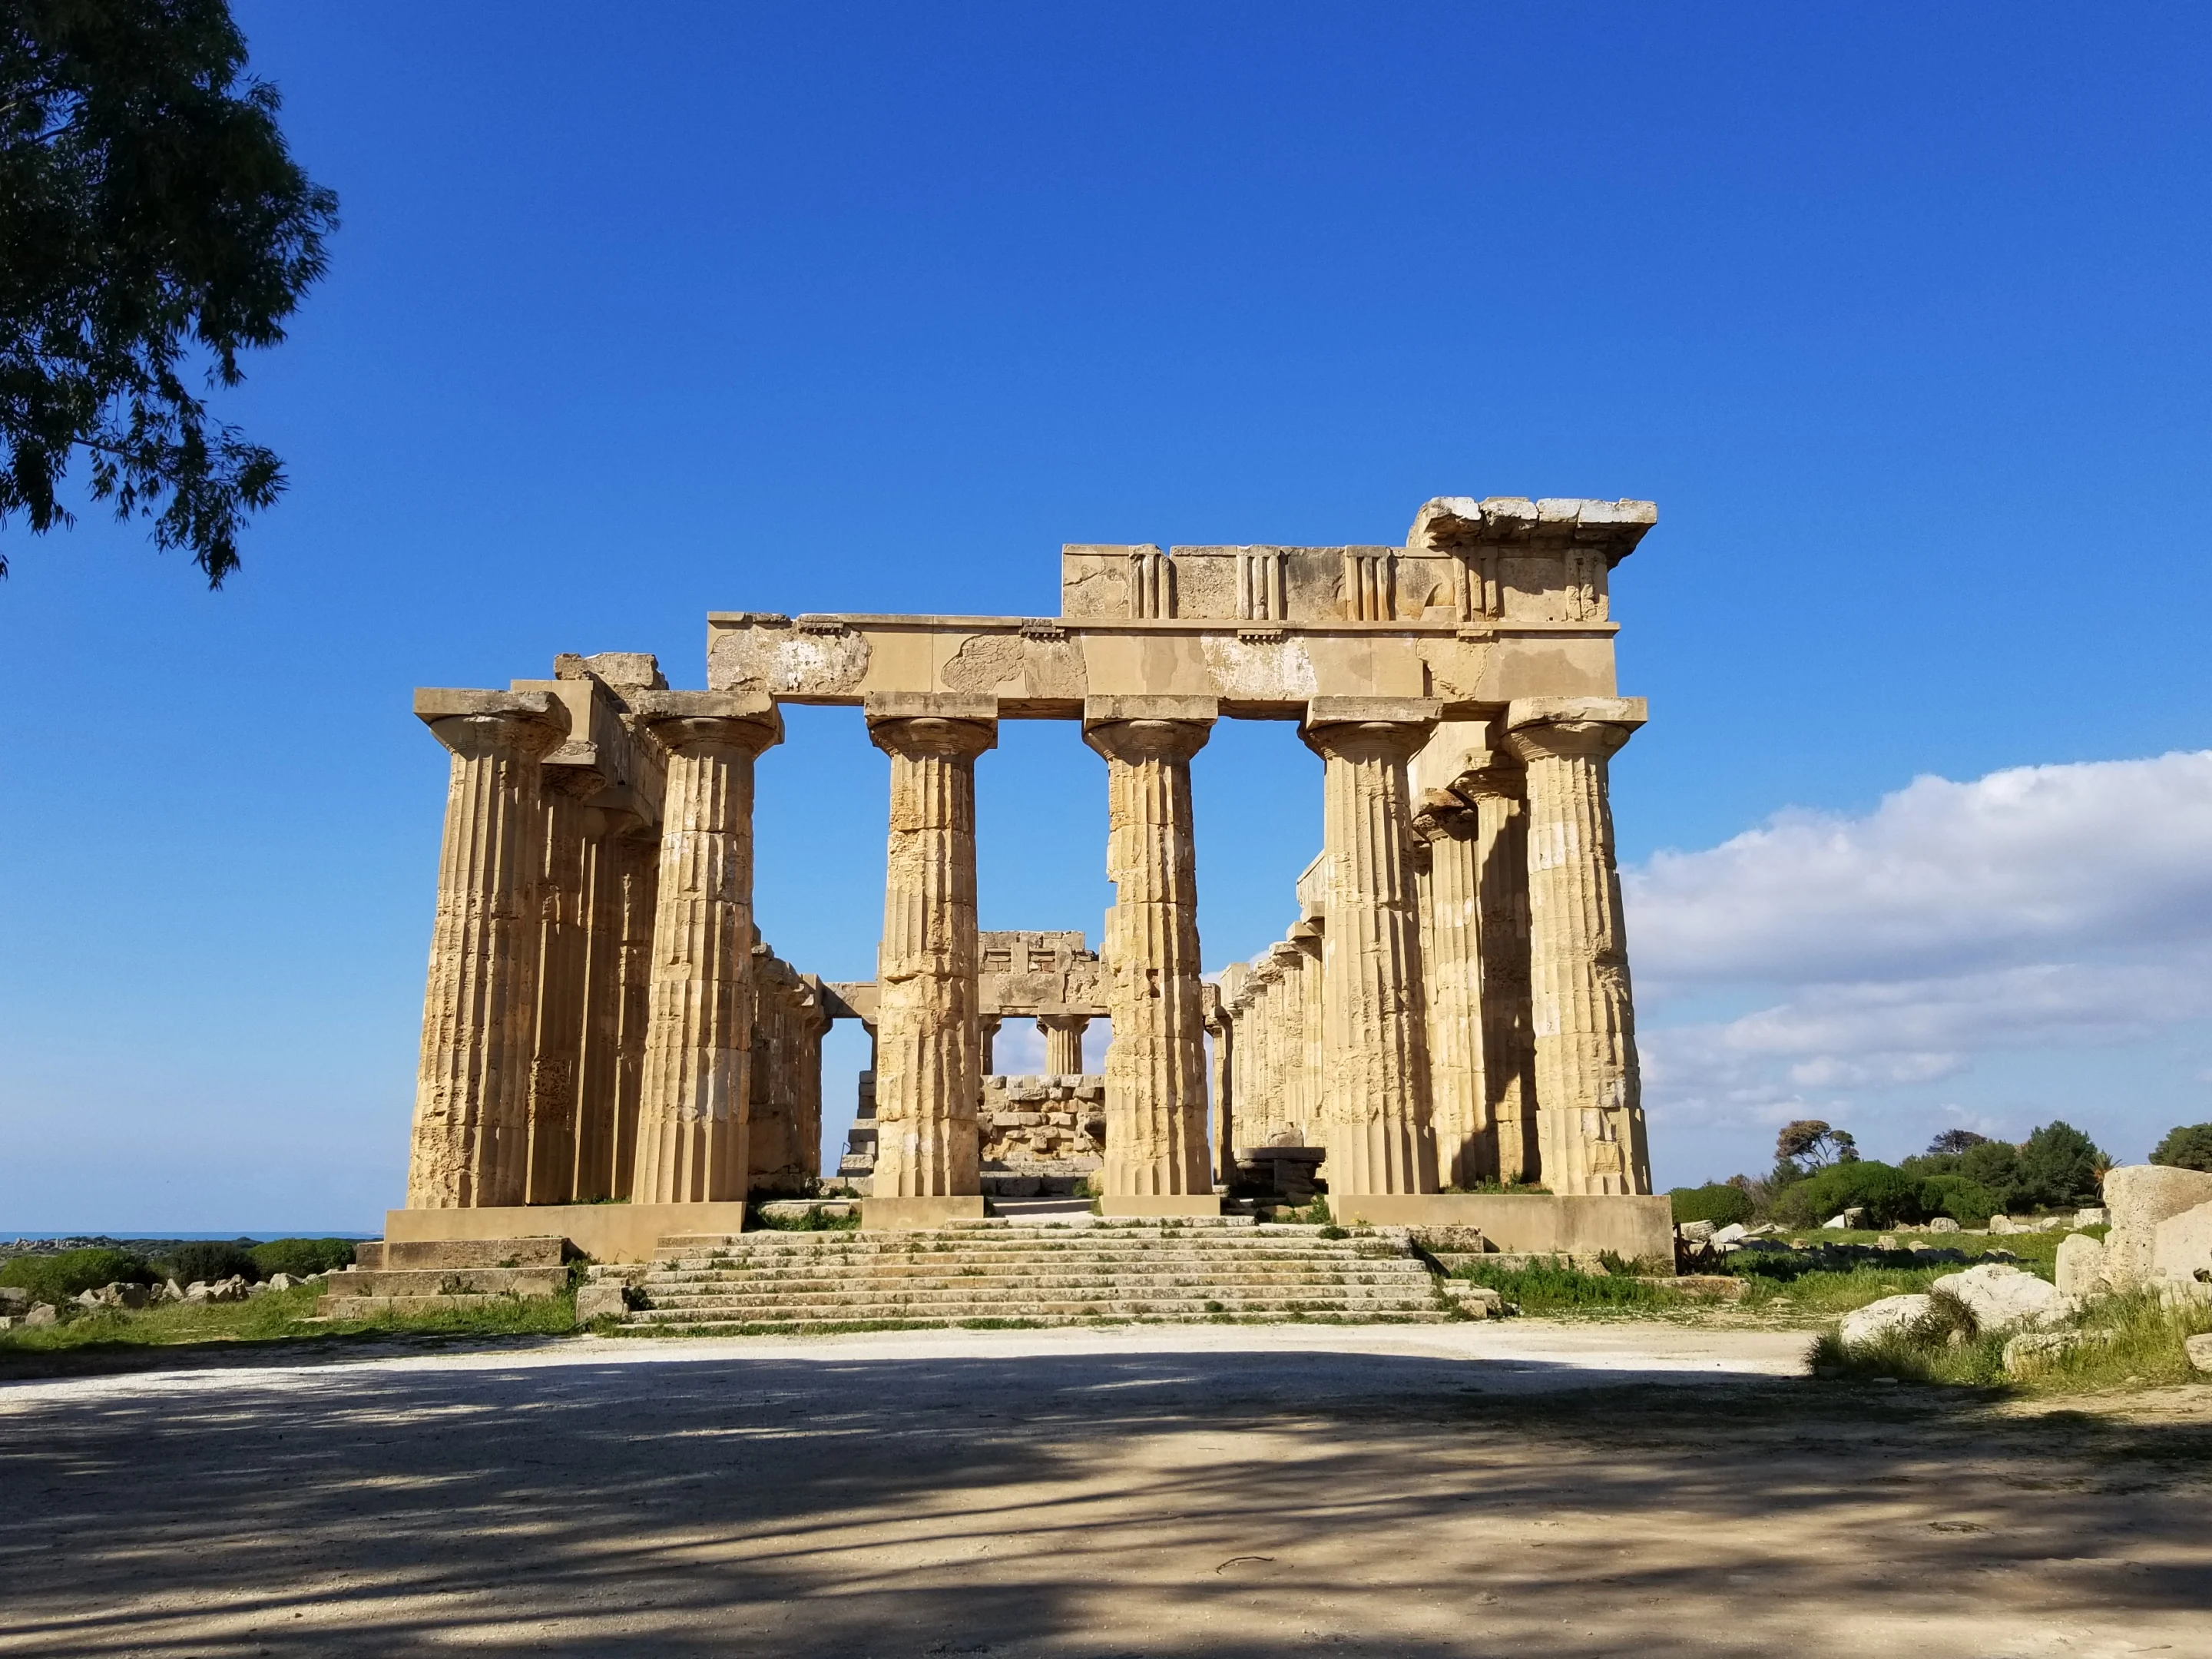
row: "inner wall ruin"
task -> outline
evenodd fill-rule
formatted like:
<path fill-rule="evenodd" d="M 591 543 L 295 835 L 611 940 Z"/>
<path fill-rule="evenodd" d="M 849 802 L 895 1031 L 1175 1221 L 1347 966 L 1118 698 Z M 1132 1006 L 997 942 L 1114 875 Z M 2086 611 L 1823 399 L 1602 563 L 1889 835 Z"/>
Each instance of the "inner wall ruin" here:
<path fill-rule="evenodd" d="M 1231 1187 L 1297 1193 L 1318 1176 L 1340 1219 L 1428 1224 L 1499 1212 L 1494 1194 L 1539 1189 L 1565 1201 L 1650 1194 L 1607 787 L 1607 761 L 1645 718 L 1643 702 L 1617 696 L 1608 575 L 1656 520 L 1650 502 L 1449 497 L 1422 507 L 1402 547 L 1066 546 L 1057 617 L 710 614 L 706 690 L 672 690 L 647 653 L 556 657 L 553 678 L 492 690 L 420 690 L 415 710 L 452 756 L 405 1210 L 391 1212 L 390 1237 L 495 1237 L 567 1228 L 620 1255 L 648 1232 L 737 1231 L 745 1199 L 806 1190 L 817 1172 L 823 1036 L 837 1018 L 863 1021 L 876 1054 L 843 1170 L 865 1188 L 867 1227 L 927 1225 L 985 1213 L 987 1198 L 1092 1178 L 1109 1216 L 1217 1215 Z M 828 984 L 779 957 L 752 925 L 752 812 L 757 757 L 782 738 L 781 704 L 858 706 L 890 769 L 884 923 L 874 981 Z M 1105 860 L 1117 895 L 1096 956 L 1080 934 L 978 932 L 973 767 L 1009 719 L 1074 720 L 1106 768 Z M 1201 981 L 1190 769 L 1218 719 L 1291 720 L 1323 763 L 1324 847 L 1297 884 L 1296 922 L 1268 951 Z M 994 1074 L 992 1036 L 1007 1018 L 1035 1019 L 1048 1038 L 1047 1075 Z M 1085 1073 L 1083 1030 L 1111 1022 L 1101 1074 Z"/>

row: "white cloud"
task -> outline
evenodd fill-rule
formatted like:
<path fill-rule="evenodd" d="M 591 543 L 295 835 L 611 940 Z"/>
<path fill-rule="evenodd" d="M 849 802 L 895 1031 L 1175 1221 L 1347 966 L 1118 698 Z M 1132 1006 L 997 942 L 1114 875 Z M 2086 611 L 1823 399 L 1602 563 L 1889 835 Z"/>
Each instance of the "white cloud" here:
<path fill-rule="evenodd" d="M 2212 751 L 2144 760 L 2014 769 L 1964 783 L 1923 776 L 1860 818 L 1791 811 L 1708 852 L 1662 854 L 1623 873 L 1650 1099 L 1662 1121 L 1747 1124 L 1808 1113 L 1832 1116 L 1867 1094 L 1958 1076 L 1980 1054 L 2142 1043 L 2212 1014 Z M 1693 1019 L 1669 1009 L 1692 997 L 1756 1006 L 1735 1018 Z"/>

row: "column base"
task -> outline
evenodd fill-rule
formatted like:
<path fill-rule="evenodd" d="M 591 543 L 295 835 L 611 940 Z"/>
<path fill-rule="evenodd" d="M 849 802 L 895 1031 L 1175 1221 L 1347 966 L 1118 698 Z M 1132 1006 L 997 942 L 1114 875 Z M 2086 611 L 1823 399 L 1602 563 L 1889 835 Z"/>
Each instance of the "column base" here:
<path fill-rule="evenodd" d="M 1221 1214 L 1221 1200 L 1218 1194 L 1106 1196 L 1099 1199 L 1099 1213 L 1105 1218 L 1147 1218 L 1217 1217 Z"/>
<path fill-rule="evenodd" d="M 874 1231 L 933 1228 L 957 1220 L 980 1220 L 985 1217 L 985 1199 L 980 1194 L 917 1197 L 869 1197 L 860 1200 L 862 1230 Z"/>

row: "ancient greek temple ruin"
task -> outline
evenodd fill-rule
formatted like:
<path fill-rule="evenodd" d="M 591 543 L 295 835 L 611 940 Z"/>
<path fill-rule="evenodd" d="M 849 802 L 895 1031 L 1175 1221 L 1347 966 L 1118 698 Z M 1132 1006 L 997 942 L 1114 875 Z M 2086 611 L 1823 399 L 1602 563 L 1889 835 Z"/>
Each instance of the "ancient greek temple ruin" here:
<path fill-rule="evenodd" d="M 452 757 L 405 1210 L 391 1212 L 393 1239 L 581 1230 L 619 1254 L 618 1233 L 737 1231 L 747 1196 L 803 1190 L 818 1173 L 823 1036 L 837 1018 L 862 1020 L 876 1051 L 846 1170 L 866 1184 L 865 1227 L 912 1227 L 984 1214 L 993 1174 L 1088 1158 L 1108 1216 L 1218 1215 L 1227 1191 L 1294 1165 L 1323 1183 L 1337 1215 L 1382 1224 L 1446 1221 L 1480 1192 L 1595 1201 L 1650 1192 L 1607 788 L 1608 760 L 1645 717 L 1616 687 L 1608 575 L 1656 520 L 1650 502 L 1448 497 L 1424 505 L 1401 546 L 1066 546 L 1057 617 L 709 614 L 707 689 L 670 690 L 650 654 L 570 655 L 504 690 L 421 690 L 415 711 Z M 753 927 L 755 764 L 782 736 L 781 704 L 856 706 L 889 767 L 884 921 L 874 981 L 827 983 L 787 963 Z M 1201 976 L 1191 772 L 1218 720 L 1290 720 L 1321 763 L 1324 835 L 1282 942 L 1210 981 Z M 1079 933 L 981 933 L 977 927 L 975 769 L 1008 720 L 1074 721 L 1104 768 L 1103 858 L 1116 895 L 1095 955 Z M 1039 1021 L 1051 1051 L 1042 1079 L 993 1074 L 989 1033 L 1012 1018 Z M 1101 1079 L 1085 1073 L 1084 1026 L 1109 1023 Z"/>

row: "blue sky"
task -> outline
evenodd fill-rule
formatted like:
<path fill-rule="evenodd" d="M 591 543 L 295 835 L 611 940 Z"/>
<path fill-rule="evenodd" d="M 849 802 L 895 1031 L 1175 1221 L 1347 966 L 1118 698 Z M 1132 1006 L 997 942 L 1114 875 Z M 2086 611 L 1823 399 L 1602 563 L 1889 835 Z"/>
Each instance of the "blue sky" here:
<path fill-rule="evenodd" d="M 293 483 L 223 592 L 100 519 L 38 542 L 9 527 L 0 624 L 14 708 L 0 735 L 0 1228 L 373 1227 L 400 1193 L 444 760 L 408 713 L 410 688 L 542 675 L 556 650 L 654 649 L 676 684 L 700 684 L 708 609 L 1048 613 L 1060 541 L 1394 541 L 1436 494 L 1648 496 L 1662 520 L 1616 580 L 1624 684 L 1654 715 L 1615 767 L 1662 1183 L 1763 1165 L 1777 1118 L 1818 1109 L 1897 1154 L 1954 1121 L 2014 1134 L 2063 1115 L 2133 1158 L 2170 1122 L 2212 1117 L 2205 981 L 2212 935 L 2204 611 L 2211 21 L 2185 7 L 1621 6 L 295 7 L 239 9 L 301 158 L 343 203 L 331 276 L 224 409 L 286 457 Z M 884 767 L 851 711 L 800 711 L 761 769 L 760 920 L 787 959 L 833 977 L 867 975 L 880 920 Z M 1104 903 L 1103 769 L 1067 726 L 1013 724 L 979 769 L 985 926 L 1097 927 Z M 1202 922 L 1209 968 L 1276 938 L 1319 833 L 1316 763 L 1273 726 L 1224 728 L 1199 762 Z M 1904 890 L 1952 919 L 1936 941 L 1893 929 L 1838 960 L 1829 946 Z M 2002 881 L 1976 833 L 1994 803 L 2010 814 Z M 839 1039 L 828 1095 L 848 1102 L 854 1045 Z"/>

